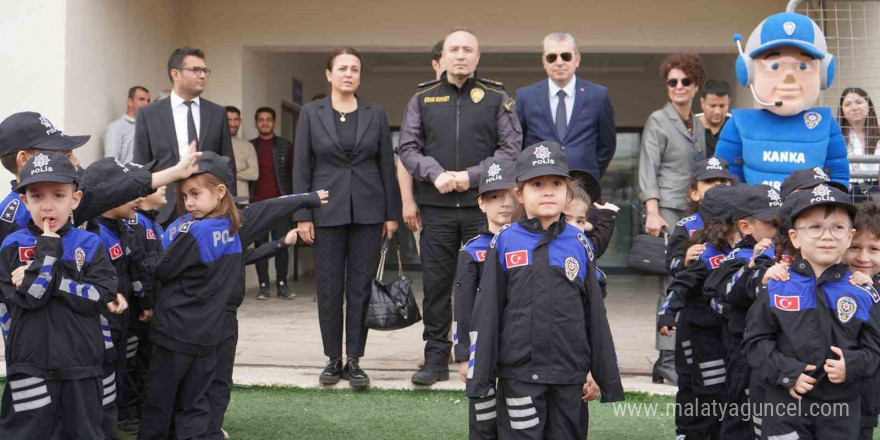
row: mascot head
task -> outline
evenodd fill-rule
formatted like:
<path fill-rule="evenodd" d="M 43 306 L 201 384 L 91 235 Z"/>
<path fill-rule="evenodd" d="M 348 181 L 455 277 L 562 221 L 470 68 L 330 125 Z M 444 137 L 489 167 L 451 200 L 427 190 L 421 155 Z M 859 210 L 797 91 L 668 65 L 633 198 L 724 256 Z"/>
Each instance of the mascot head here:
<path fill-rule="evenodd" d="M 768 110 L 783 116 L 796 115 L 813 106 L 818 99 L 820 90 L 829 87 L 833 80 L 836 66 L 834 57 L 828 53 L 824 32 L 807 16 L 794 13 L 780 13 L 767 18 L 753 31 L 737 60 L 736 71 L 739 82 L 743 85 L 751 88 L 757 102 Z M 733 38 L 739 44 L 741 37 L 737 35 Z"/>

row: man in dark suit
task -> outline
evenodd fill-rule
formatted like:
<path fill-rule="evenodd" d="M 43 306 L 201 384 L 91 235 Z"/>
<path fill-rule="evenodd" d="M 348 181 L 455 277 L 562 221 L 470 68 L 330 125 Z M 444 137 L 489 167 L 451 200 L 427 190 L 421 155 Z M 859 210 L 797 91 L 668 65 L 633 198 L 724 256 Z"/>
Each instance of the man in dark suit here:
<path fill-rule="evenodd" d="M 293 147 L 290 141 L 274 135 L 276 113 L 271 107 L 259 107 L 255 114 L 255 122 L 260 136 L 249 141 L 256 150 L 259 172 L 258 180 L 249 183 L 252 202 L 256 202 L 281 196 L 292 194 L 292 177 Z M 287 248 L 277 249 L 275 259 L 277 296 L 281 299 L 291 299 L 296 295 L 291 292 L 287 283 L 289 253 Z M 260 292 L 256 299 L 264 300 L 269 298 L 269 279 L 267 258 L 255 263 L 260 285 Z M 254 243 L 256 247 L 268 242 L 270 233 L 272 241 L 283 238 L 292 227 L 291 219 L 287 218 L 278 221 L 266 236 Z"/>
<path fill-rule="evenodd" d="M 606 88 L 575 76 L 575 72 L 581 60 L 574 37 L 570 33 L 558 32 L 545 36 L 542 63 L 549 78 L 526 87 L 518 89 L 516 93 L 517 115 L 522 126 L 524 146 L 544 141 L 554 141 L 563 146 L 571 169 L 584 170 L 602 177 L 616 151 L 616 133 L 613 110 Z"/>
<path fill-rule="evenodd" d="M 145 163 L 156 160 L 155 169 L 162 170 L 175 165 L 188 150 L 190 144 L 196 142 L 198 151 L 211 151 L 233 159 L 230 163 L 235 174 L 234 156 L 225 108 L 200 97 L 211 71 L 206 66 L 203 52 L 198 49 L 183 47 L 175 50 L 168 59 L 167 69 L 173 86 L 171 95 L 166 99 L 159 100 L 143 108 L 138 112 L 135 131 L 134 162 Z M 157 220 L 160 224 L 167 225 L 176 218 L 176 185 L 169 185 L 166 192 L 169 203 L 160 210 Z M 233 187 L 228 189 L 234 194 L 237 190 Z"/>

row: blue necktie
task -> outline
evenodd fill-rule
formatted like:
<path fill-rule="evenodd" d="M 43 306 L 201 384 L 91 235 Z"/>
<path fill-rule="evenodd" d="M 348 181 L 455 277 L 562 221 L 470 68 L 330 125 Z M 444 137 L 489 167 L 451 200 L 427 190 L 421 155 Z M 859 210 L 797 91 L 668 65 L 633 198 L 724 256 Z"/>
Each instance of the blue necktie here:
<path fill-rule="evenodd" d="M 555 129 L 557 137 L 560 142 L 564 141 L 567 129 L 567 115 L 565 101 L 566 94 L 564 90 L 559 90 L 557 93 L 558 101 L 556 111 Z"/>

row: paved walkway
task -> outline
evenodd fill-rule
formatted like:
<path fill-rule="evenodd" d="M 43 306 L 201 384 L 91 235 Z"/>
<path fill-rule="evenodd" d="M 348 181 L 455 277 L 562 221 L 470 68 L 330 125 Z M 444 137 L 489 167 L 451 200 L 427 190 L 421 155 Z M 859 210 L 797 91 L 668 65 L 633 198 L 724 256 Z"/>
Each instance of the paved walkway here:
<path fill-rule="evenodd" d="M 239 312 L 240 337 L 237 350 L 235 378 L 237 384 L 253 384 L 293 385 L 303 387 L 318 387 L 317 377 L 325 363 L 319 327 L 313 277 L 304 277 L 291 285 L 298 297 L 286 301 L 275 298 L 265 301 L 256 301 L 257 286 L 249 286 L 247 297 Z M 666 394 L 674 393 L 674 386 L 652 384 L 649 376 L 656 353 L 654 349 L 654 321 L 655 305 L 659 283 L 655 278 L 630 275 L 611 275 L 606 304 L 626 390 Z M 360 364 L 371 375 L 373 386 L 385 388 L 412 388 L 410 377 L 422 359 L 422 326 L 421 322 L 409 328 L 391 332 L 372 331 L 369 335 L 365 355 Z M 463 384 L 454 377 L 450 381 L 437 384 L 436 389 L 463 389 Z M 414 289 L 421 305 L 421 275 L 413 271 Z M 253 269 L 248 269 L 248 281 L 256 279 Z"/>

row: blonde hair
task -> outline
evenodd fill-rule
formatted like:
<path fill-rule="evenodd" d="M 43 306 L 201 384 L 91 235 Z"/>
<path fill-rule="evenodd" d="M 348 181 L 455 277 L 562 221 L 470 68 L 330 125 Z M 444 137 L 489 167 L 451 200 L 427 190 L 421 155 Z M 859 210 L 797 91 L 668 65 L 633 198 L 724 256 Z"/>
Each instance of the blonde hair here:
<path fill-rule="evenodd" d="M 228 187 L 222 180 L 210 173 L 200 173 L 178 182 L 176 205 L 178 212 L 186 212 L 183 197 L 182 186 L 184 182 L 195 180 L 202 186 L 206 188 L 213 193 L 216 187 L 221 185 L 226 188 L 225 194 L 213 212 L 218 216 L 225 216 L 230 218 L 230 234 L 236 234 L 241 225 L 241 217 L 238 209 L 235 205 Z"/>

